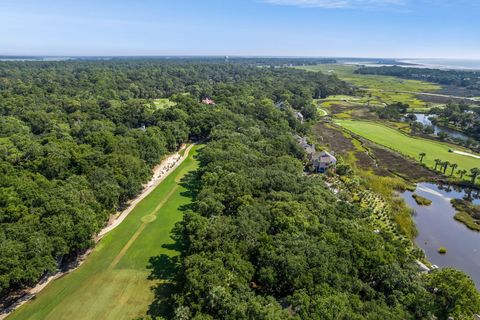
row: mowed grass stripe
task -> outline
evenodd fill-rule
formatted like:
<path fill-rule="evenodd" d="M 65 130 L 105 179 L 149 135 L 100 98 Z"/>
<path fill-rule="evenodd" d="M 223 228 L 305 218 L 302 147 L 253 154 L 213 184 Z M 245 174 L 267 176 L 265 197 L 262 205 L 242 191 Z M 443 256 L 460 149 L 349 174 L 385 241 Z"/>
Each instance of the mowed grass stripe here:
<path fill-rule="evenodd" d="M 385 125 L 373 122 L 349 120 L 336 120 L 335 122 L 344 128 L 375 143 L 382 145 L 409 157 L 419 160 L 419 154 L 423 152 L 427 154 L 424 161 L 431 169 L 435 164 L 434 160 L 439 159 L 443 161 L 447 161 L 458 164 L 459 168 L 456 170 L 464 169 L 468 171 L 475 167 L 480 167 L 480 160 L 469 156 L 448 152 L 452 149 L 469 152 L 463 148 L 439 142 L 421 138 L 412 137 L 397 130 L 389 127 Z M 446 170 L 448 174 L 452 171 L 450 168 Z"/>
<path fill-rule="evenodd" d="M 137 231 L 127 243 L 117 256 L 115 258 L 109 267 L 110 270 L 114 268 L 117 264 L 140 235 L 146 227 L 147 224 L 152 222 L 156 220 L 156 214 L 178 189 L 178 184 L 172 188 L 172 189 L 159 204 L 154 210 L 151 214 L 147 215 L 142 218 L 143 223 Z"/>
<path fill-rule="evenodd" d="M 164 254 L 172 257 L 179 254 L 174 248 L 174 242 L 171 237 L 171 232 L 176 222 L 181 221 L 183 213 L 178 209 L 192 201 L 185 193 L 186 189 L 178 183 L 184 176 L 198 166 L 193 157 L 200 146 L 194 146 L 186 160 L 142 201 L 135 208 L 121 224 L 99 242 L 85 263 L 77 270 L 53 282 L 32 300 L 13 313 L 8 319 L 70 319 L 74 320 L 93 319 L 132 319 L 145 315 L 154 297 L 151 287 L 157 282 L 149 280 L 150 271 L 148 267 L 150 258 Z M 156 213 L 156 218 L 145 221 L 145 217 Z M 128 248 L 119 260 L 118 257 L 128 243 Z M 118 259 L 112 269 L 108 268 Z"/>
<path fill-rule="evenodd" d="M 144 222 L 137 231 L 132 237 L 129 241 L 115 258 L 112 262 L 109 267 L 109 270 L 112 270 L 118 263 L 128 250 L 133 243 L 140 235 L 142 233 L 146 226 L 146 223 Z"/>

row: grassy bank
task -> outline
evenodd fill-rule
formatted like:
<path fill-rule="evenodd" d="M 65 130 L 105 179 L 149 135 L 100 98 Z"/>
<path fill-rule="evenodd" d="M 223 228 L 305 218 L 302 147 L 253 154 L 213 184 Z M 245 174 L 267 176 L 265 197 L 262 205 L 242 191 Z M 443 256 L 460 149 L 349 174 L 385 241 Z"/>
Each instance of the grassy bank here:
<path fill-rule="evenodd" d="M 435 158 L 452 163 L 456 163 L 458 167 L 456 171 L 463 169 L 468 171 L 473 168 L 480 167 L 480 160 L 469 156 L 449 152 L 451 148 L 461 149 L 448 144 L 420 138 L 412 137 L 390 127 L 377 123 L 365 121 L 336 120 L 336 123 L 348 130 L 373 142 L 389 148 L 411 158 L 419 160 L 419 153 L 427 153 L 423 162 L 431 168 L 435 167 Z M 446 172 L 448 174 L 452 171 L 449 167 Z"/>
<path fill-rule="evenodd" d="M 371 172 L 361 170 L 357 170 L 357 174 L 363 179 L 365 187 L 371 190 L 382 197 L 387 204 L 394 209 L 389 212 L 390 217 L 394 220 L 401 234 L 410 239 L 414 239 L 417 234 L 416 228 L 412 218 L 412 211 L 401 198 L 396 195 L 396 191 L 406 190 L 409 186 L 404 179 L 397 177 L 385 177 L 379 176 Z"/>
<path fill-rule="evenodd" d="M 122 224 L 104 237 L 98 244 L 85 263 L 77 270 L 52 283 L 33 300 L 29 302 L 11 315 L 8 320 L 25 319 L 132 319 L 146 314 L 154 298 L 154 293 L 151 289 L 157 282 L 148 279 L 153 269 L 162 269 L 161 262 L 152 262 L 150 258 L 162 255 L 173 256 L 178 254 L 174 242 L 171 238 L 171 231 L 175 224 L 182 219 L 181 207 L 190 203 L 191 199 L 184 193 L 186 189 L 179 183 L 185 175 L 196 168 L 197 164 L 194 158 L 198 145 L 191 150 L 187 159 L 148 196 L 140 202 Z"/>
<path fill-rule="evenodd" d="M 472 204 L 471 202 L 460 199 L 453 199 L 451 202 L 456 211 L 455 219 L 465 224 L 469 229 L 480 232 L 480 206 Z"/>
<path fill-rule="evenodd" d="M 418 205 L 423 206 L 430 206 L 432 203 L 432 201 L 426 198 L 414 193 L 412 196 Z"/>

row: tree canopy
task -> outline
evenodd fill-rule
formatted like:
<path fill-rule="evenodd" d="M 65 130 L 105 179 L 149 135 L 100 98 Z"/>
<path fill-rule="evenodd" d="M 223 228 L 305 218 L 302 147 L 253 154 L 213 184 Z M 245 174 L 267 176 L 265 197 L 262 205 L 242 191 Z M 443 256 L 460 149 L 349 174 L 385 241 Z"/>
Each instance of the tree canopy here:
<path fill-rule="evenodd" d="M 41 277 L 92 246 L 94 236 L 105 224 L 111 213 L 137 194 L 151 175 L 151 167 L 186 142 L 202 140 L 207 146 L 199 152 L 199 168 L 187 182 L 194 201 L 175 231 L 183 253 L 179 259 L 175 284 L 178 293 L 171 297 L 169 318 L 184 319 L 425 319 L 453 316 L 468 318 L 479 311 L 478 294 L 469 278 L 460 272 L 445 270 L 423 277 L 400 241 L 373 231 L 362 208 L 339 200 L 329 189 L 320 176 L 304 174 L 305 154 L 294 138 L 295 134 L 308 134 L 310 120 L 317 118 L 312 99 L 334 94 L 348 94 L 351 88 L 334 76 L 280 67 L 285 62 L 243 61 L 228 63 L 222 60 L 115 59 L 110 61 L 27 62 L 0 62 L 0 295 L 37 282 Z M 172 103 L 160 108 L 153 99 L 168 98 Z M 207 97 L 216 102 L 214 106 L 200 102 Z M 300 122 L 294 114 L 301 111 L 306 121 Z"/>
<path fill-rule="evenodd" d="M 259 116 L 268 117 L 271 112 L 301 128 L 292 115 L 284 115 L 270 107 L 274 101 L 286 101 L 299 110 L 310 107 L 313 95 L 324 95 L 348 90 L 344 83 L 334 77 L 284 68 L 259 68 L 256 63 L 226 63 L 215 60 L 183 60 L 120 59 L 111 61 L 23 62 L 0 62 L 0 296 L 20 287 L 34 284 L 46 273 L 55 269 L 93 245 L 93 237 L 105 224 L 110 214 L 138 193 L 151 175 L 151 167 L 156 164 L 168 153 L 174 151 L 187 141 L 208 138 L 212 127 L 221 124 L 228 127 L 232 123 L 236 110 L 222 114 L 220 105 L 228 104 L 235 98 L 243 101 L 238 107 L 257 111 Z M 158 108 L 153 101 L 158 98 L 168 98 L 176 104 L 169 108 Z M 206 106 L 199 101 L 207 96 L 215 99 L 219 107 Z M 259 108 L 252 101 L 263 101 Z"/>

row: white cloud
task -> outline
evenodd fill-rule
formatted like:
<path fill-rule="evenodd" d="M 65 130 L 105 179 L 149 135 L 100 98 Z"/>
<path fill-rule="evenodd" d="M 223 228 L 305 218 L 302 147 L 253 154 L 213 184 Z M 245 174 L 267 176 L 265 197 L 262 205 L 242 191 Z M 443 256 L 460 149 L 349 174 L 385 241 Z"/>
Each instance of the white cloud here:
<path fill-rule="evenodd" d="M 287 5 L 301 7 L 309 7 L 332 8 L 365 8 L 380 7 L 388 5 L 400 5 L 405 3 L 405 0 L 263 0 L 263 2 L 271 4 L 280 5 Z"/>

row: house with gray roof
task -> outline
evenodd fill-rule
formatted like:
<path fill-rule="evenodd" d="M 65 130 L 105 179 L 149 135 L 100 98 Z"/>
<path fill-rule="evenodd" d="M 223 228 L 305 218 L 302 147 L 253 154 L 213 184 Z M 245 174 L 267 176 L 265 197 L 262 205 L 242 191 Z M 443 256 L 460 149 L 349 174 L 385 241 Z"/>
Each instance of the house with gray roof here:
<path fill-rule="evenodd" d="M 310 145 L 307 141 L 307 138 L 296 135 L 295 137 L 299 144 L 302 148 L 306 152 L 308 160 L 309 160 L 313 167 L 315 172 L 320 173 L 324 173 L 331 167 L 336 165 L 337 161 L 336 157 L 332 154 L 327 151 L 317 152 L 315 144 Z"/>
<path fill-rule="evenodd" d="M 323 152 L 317 153 L 313 156 L 312 163 L 314 168 L 316 172 L 320 173 L 324 173 L 331 167 L 335 166 L 337 162 L 337 160 L 335 156 L 334 156 L 330 153 L 326 151 L 321 151 Z"/>

